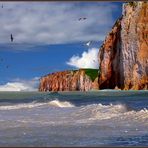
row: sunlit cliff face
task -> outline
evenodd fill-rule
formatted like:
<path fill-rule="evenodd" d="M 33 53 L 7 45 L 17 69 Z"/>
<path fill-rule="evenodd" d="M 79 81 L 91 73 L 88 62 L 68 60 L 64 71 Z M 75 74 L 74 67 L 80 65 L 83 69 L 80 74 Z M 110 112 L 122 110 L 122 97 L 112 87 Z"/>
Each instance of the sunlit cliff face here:
<path fill-rule="evenodd" d="M 112 30 L 106 38 L 106 39 L 103 45 L 100 50 L 99 55 L 100 66 L 101 74 L 99 81 L 100 88 L 112 88 L 112 89 L 117 86 L 122 89 L 148 89 L 148 45 L 147 40 L 148 34 L 147 36 L 148 30 L 148 2 L 136 2 L 134 3 L 128 3 L 123 6 L 123 15 L 120 20 L 118 20 Z"/>
<path fill-rule="evenodd" d="M 94 77 L 93 79 L 86 74 L 86 70 L 82 69 L 78 70 L 70 71 L 57 72 L 52 74 L 50 74 L 41 78 L 40 81 L 39 91 L 87 91 L 93 89 L 98 89 L 98 77 Z"/>

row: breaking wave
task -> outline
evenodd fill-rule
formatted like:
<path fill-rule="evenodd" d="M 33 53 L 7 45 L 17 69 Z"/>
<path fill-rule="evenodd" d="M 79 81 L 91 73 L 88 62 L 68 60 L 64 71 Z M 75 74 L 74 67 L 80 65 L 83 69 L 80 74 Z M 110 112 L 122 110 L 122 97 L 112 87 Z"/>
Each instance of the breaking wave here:
<path fill-rule="evenodd" d="M 15 105 L 17 104 L 13 105 L 8 105 L 0 106 L 0 110 L 13 110 L 17 109 L 30 108 L 38 107 L 46 104 L 44 103 L 37 103 L 33 102 L 31 103 L 23 103 L 19 104 Z"/>
<path fill-rule="evenodd" d="M 63 101 L 56 100 L 52 100 L 54 101 L 50 101 L 48 104 L 52 106 L 58 107 L 62 107 L 60 108 L 65 107 L 76 107 L 74 105 L 67 101 L 61 102 Z"/>
<path fill-rule="evenodd" d="M 93 104 L 91 105 L 83 106 L 72 115 L 77 117 L 77 119 L 81 119 L 78 121 L 82 121 L 82 119 L 85 123 L 86 119 L 91 121 L 92 120 L 101 120 L 114 118 L 124 120 L 128 119 L 135 120 L 148 119 L 148 109 L 145 108 L 138 111 L 134 110 L 130 108 L 125 104 L 120 104 L 112 105 L 114 104 L 107 105 L 97 104 Z"/>
<path fill-rule="evenodd" d="M 12 105 L 6 105 L 0 106 L 0 111 L 11 110 L 26 109 L 35 109 L 33 113 L 39 112 L 43 109 L 47 109 L 48 115 L 48 123 L 46 120 L 46 123 L 50 124 L 65 124 L 72 123 L 70 124 L 81 123 L 89 123 L 106 120 L 110 120 L 110 122 L 119 121 L 138 121 L 142 122 L 146 124 L 148 120 L 148 109 L 144 108 L 138 111 L 134 110 L 130 108 L 125 104 L 114 104 L 104 105 L 100 103 L 98 104 L 92 104 L 80 106 L 76 106 L 71 103 L 67 101 L 60 101 L 57 99 L 54 100 L 46 102 L 41 102 L 24 103 Z M 36 120 L 34 121 L 31 120 L 26 122 L 37 122 Z M 63 110 L 59 108 L 61 108 L 66 108 Z M 43 125 L 44 121 L 42 121 Z M 40 110 L 35 110 L 38 109 Z"/>
<path fill-rule="evenodd" d="M 130 111 L 129 107 L 124 104 L 120 104 L 112 105 L 114 104 L 106 105 L 102 105 L 101 103 L 99 104 L 93 104 L 79 107 L 81 108 L 77 110 L 74 114 L 74 116 L 76 116 L 80 119 L 85 118 L 83 119 L 87 118 L 91 119 L 89 120 L 93 119 L 91 120 L 96 119 L 108 119 L 113 117 L 120 116 L 120 115 Z"/>
<path fill-rule="evenodd" d="M 60 101 L 57 99 L 54 100 L 46 102 L 35 102 L 35 101 L 31 103 L 25 103 L 9 105 L 4 105 L 0 106 L 0 110 L 13 110 L 22 109 L 41 108 L 41 109 L 45 107 L 48 108 L 50 108 L 51 107 L 56 110 L 56 108 L 72 108 L 70 115 L 67 111 L 67 115 L 65 114 L 62 115 L 62 116 L 66 116 L 66 118 L 71 118 L 71 117 L 78 121 L 81 120 L 82 122 L 83 118 L 85 120 L 99 120 L 115 118 L 120 118 L 124 119 L 126 117 L 132 118 L 133 117 L 138 119 L 143 118 L 148 118 L 148 109 L 145 108 L 140 110 L 141 111 L 136 111 L 130 108 L 125 104 L 114 104 L 104 105 L 100 103 L 101 104 L 92 104 L 80 106 L 78 107 L 67 101 Z M 59 117 L 60 119 L 61 115 L 60 111 L 59 113 Z M 58 114 L 57 115 L 58 117 Z"/>
<path fill-rule="evenodd" d="M 0 106 L 0 110 L 12 110 L 19 109 L 28 108 L 32 108 L 44 106 L 50 106 L 63 108 L 66 107 L 74 107 L 74 105 L 67 101 L 60 101 L 56 99 L 56 100 L 51 101 L 47 102 L 40 103 L 35 101 L 31 103 L 24 103 L 12 105 L 6 105 Z"/>

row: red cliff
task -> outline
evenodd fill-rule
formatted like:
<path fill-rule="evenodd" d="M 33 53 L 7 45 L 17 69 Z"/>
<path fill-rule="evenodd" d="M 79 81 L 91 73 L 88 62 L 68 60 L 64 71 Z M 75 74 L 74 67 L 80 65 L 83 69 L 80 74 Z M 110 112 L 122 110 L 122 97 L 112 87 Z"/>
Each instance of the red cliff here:
<path fill-rule="evenodd" d="M 93 89 L 98 89 L 98 78 L 97 76 L 94 80 L 94 76 L 92 81 L 92 78 L 88 75 L 86 74 L 87 70 L 85 69 L 82 69 L 78 70 L 74 70 L 68 71 L 58 72 L 51 74 L 48 75 L 41 78 L 40 81 L 39 91 L 87 91 Z M 97 73 L 98 75 L 98 72 Z"/>
<path fill-rule="evenodd" d="M 148 2 L 130 2 L 123 5 L 123 13 L 122 17 L 118 20 L 117 21 L 113 27 L 111 32 L 108 34 L 104 42 L 99 51 L 99 57 L 98 55 L 99 60 L 100 70 L 101 72 L 99 78 L 99 88 L 102 89 L 108 88 L 113 89 L 116 87 L 127 90 L 131 89 L 135 90 L 144 89 L 148 89 Z"/>

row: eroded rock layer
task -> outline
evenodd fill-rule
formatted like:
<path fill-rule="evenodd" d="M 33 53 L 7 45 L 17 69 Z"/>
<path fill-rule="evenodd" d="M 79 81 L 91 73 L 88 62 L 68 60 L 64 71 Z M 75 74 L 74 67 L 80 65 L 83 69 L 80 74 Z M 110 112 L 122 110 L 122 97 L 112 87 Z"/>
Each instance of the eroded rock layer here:
<path fill-rule="evenodd" d="M 112 89 L 116 87 L 127 90 L 132 89 L 136 90 L 143 89 L 148 89 L 148 2 L 130 2 L 128 3 L 123 5 L 123 14 L 121 18 L 115 24 L 112 30 L 108 35 L 99 51 L 99 59 L 100 71 L 101 71 L 99 79 L 99 88 L 102 89 L 106 88 L 110 88 Z"/>
<path fill-rule="evenodd" d="M 98 89 L 98 77 L 96 77 L 94 81 L 87 75 L 86 74 L 84 69 L 79 69 L 81 70 L 68 71 L 58 72 L 51 74 L 48 75 L 41 78 L 40 81 L 39 91 L 87 91 L 93 89 Z"/>

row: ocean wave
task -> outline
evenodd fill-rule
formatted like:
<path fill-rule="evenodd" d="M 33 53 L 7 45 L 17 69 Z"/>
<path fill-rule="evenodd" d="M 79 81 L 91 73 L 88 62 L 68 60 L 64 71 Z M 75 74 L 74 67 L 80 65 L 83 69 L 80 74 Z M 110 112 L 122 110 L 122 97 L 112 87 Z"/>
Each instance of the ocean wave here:
<path fill-rule="evenodd" d="M 84 119 L 85 120 L 101 120 L 114 118 L 123 119 L 129 118 L 134 119 L 148 119 L 148 110 L 146 108 L 139 110 L 141 111 L 136 111 L 132 109 L 125 104 L 117 104 L 113 105 L 113 104 L 108 105 L 98 104 L 91 104 L 93 105 L 82 106 L 75 112 L 73 113 L 73 117 L 74 116 L 81 121 Z"/>
<path fill-rule="evenodd" d="M 30 103 L 24 103 L 9 105 L 4 105 L 0 106 L 0 110 L 13 110 L 17 109 L 32 108 L 44 106 L 58 107 L 62 108 L 67 107 L 74 107 L 74 105 L 67 101 L 60 101 L 56 99 L 57 100 L 54 100 L 46 102 L 40 103 L 36 101 L 34 101 Z"/>
<path fill-rule="evenodd" d="M 60 107 L 62 108 L 63 107 L 75 107 L 73 104 L 67 101 L 63 101 L 63 102 L 58 100 L 54 100 L 52 102 L 51 100 L 48 104 L 51 106 Z"/>
<path fill-rule="evenodd" d="M 0 110 L 13 110 L 17 109 L 30 108 L 38 107 L 46 104 L 44 103 L 37 103 L 33 102 L 31 103 L 23 103 L 19 104 L 15 105 L 17 104 L 13 105 L 8 105 L 0 106 Z"/>
<path fill-rule="evenodd" d="M 135 124 L 140 122 L 140 124 L 147 124 L 148 126 L 148 109 L 144 108 L 138 111 L 132 109 L 127 106 L 129 105 L 117 103 L 119 104 L 111 104 L 105 105 L 100 103 L 98 104 L 92 104 L 80 106 L 75 106 L 71 103 L 68 101 L 60 101 L 57 99 L 46 102 L 41 102 L 43 103 L 37 102 L 27 103 L 11 105 L 6 105 L 0 106 L 0 110 L 10 110 L 10 112 L 13 110 L 23 109 L 27 110 L 28 109 L 34 109 L 32 113 L 33 115 L 29 120 L 28 115 L 29 114 L 25 114 L 25 117 L 17 120 L 20 122 L 32 123 L 41 124 L 63 125 L 64 124 L 84 124 L 84 123 L 88 124 L 92 124 L 96 123 L 98 124 L 103 123 L 104 120 L 107 123 L 111 123 L 115 126 L 116 122 L 126 124 L 128 125 L 128 122 L 132 123 L 130 124 Z M 43 119 L 41 115 L 40 117 L 40 112 L 43 108 Z M 61 109 L 61 108 L 65 108 L 66 109 Z"/>
<path fill-rule="evenodd" d="M 36 101 L 29 103 L 24 103 L 8 105 L 2 105 L 0 106 L 0 110 L 12 110 L 23 109 L 42 108 L 47 107 L 45 108 L 50 108 L 50 107 L 54 109 L 59 108 L 73 108 L 71 111 L 70 116 L 75 118 L 77 120 L 81 119 L 94 120 L 100 120 L 114 118 L 118 117 L 123 119 L 127 117 L 135 117 L 135 119 L 146 118 L 148 118 L 148 109 L 144 108 L 138 111 L 136 111 L 130 108 L 128 105 L 124 104 L 114 104 L 104 105 L 100 103 L 98 104 L 92 104 L 80 106 L 76 106 L 70 102 L 68 101 L 61 101 L 57 99 L 46 102 L 36 102 Z M 67 118 L 69 115 L 68 113 L 68 115 Z"/>
<path fill-rule="evenodd" d="M 128 112 L 128 107 L 124 104 L 120 104 L 114 105 L 112 104 L 108 105 L 104 105 L 100 103 L 101 104 L 93 104 L 85 106 L 81 106 L 79 110 L 74 113 L 75 115 L 76 116 L 80 118 L 80 119 L 83 118 L 89 118 L 89 120 L 94 119 L 107 119 L 117 116 L 126 112 Z"/>

